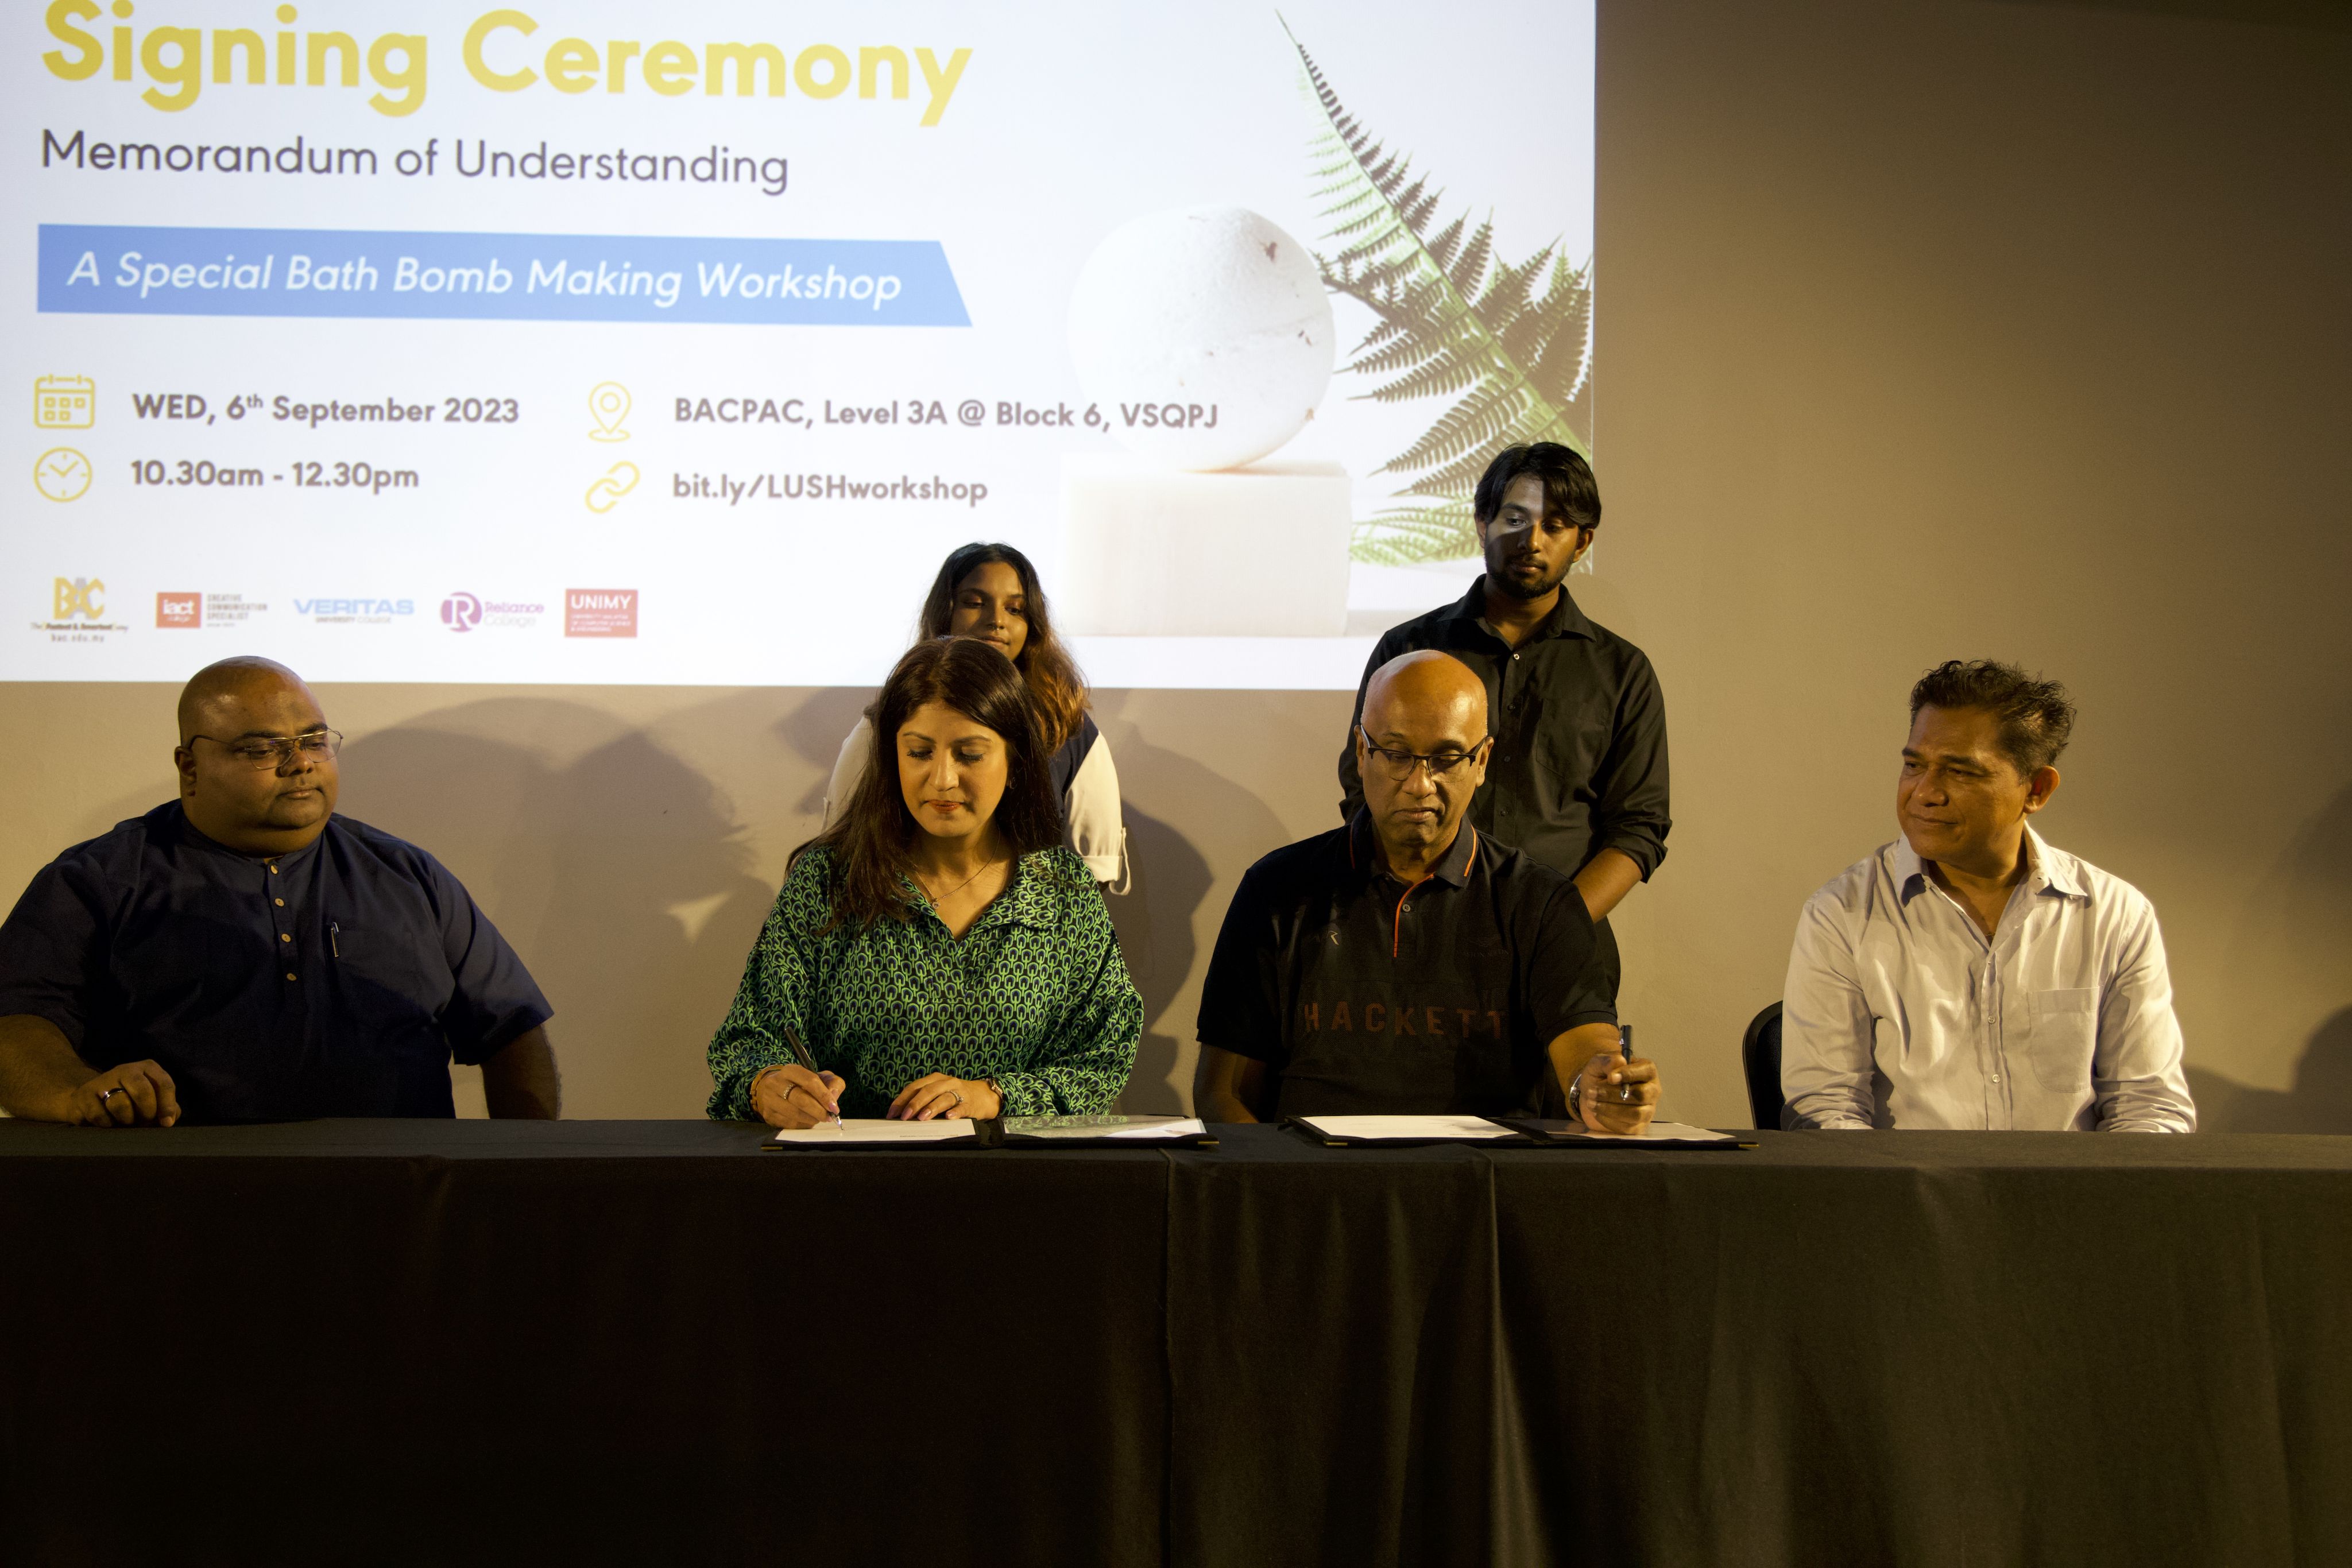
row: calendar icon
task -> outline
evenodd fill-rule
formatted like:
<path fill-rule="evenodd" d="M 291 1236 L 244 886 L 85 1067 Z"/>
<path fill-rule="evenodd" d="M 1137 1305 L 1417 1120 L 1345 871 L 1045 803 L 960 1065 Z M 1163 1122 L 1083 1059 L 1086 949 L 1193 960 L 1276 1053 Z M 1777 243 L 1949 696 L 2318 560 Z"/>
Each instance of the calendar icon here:
<path fill-rule="evenodd" d="M 43 429 L 86 429 L 93 426 L 95 414 L 95 382 L 88 377 L 42 376 L 36 381 L 35 423 Z"/>

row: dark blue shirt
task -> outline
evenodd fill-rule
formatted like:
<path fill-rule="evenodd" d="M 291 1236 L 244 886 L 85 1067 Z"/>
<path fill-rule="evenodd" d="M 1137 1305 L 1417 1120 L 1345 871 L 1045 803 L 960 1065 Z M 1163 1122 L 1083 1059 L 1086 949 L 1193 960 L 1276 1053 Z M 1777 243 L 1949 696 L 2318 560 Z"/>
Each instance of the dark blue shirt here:
<path fill-rule="evenodd" d="M 304 850 L 267 859 L 233 851 L 195 831 L 175 800 L 66 852 L 37 873 L 0 929 L 0 1016 L 31 1014 L 52 1021 L 93 1070 L 151 1058 L 173 1076 L 184 1121 L 454 1115 L 448 1061 L 477 1063 L 552 1014 L 521 962 L 454 876 L 422 849 L 340 815 Z"/>

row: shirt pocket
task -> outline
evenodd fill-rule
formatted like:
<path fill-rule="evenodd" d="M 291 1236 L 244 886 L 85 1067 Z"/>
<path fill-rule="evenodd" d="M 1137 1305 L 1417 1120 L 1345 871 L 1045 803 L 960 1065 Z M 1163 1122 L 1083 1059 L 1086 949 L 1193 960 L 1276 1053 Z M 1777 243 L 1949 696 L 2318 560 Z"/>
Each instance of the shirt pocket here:
<path fill-rule="evenodd" d="M 363 1009 L 362 1016 L 384 1023 L 430 1023 L 446 1005 L 455 985 L 446 973 L 432 974 L 414 941 L 395 927 L 362 926 L 332 922 L 325 935 L 330 964 L 345 998 Z"/>
<path fill-rule="evenodd" d="M 2037 1082 L 2047 1091 L 2088 1093 L 2095 1049 L 2097 992 L 2092 988 L 2067 988 L 2028 993 L 2028 1053 Z"/>

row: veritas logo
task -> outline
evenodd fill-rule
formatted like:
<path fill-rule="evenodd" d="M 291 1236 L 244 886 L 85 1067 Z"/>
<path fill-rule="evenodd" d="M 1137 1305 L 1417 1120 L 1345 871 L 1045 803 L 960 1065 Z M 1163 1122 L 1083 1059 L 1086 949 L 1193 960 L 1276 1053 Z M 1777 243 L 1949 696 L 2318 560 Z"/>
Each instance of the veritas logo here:
<path fill-rule="evenodd" d="M 203 595 L 199 592 L 159 592 L 157 596 L 156 626 L 166 629 L 193 629 L 201 627 Z"/>
<path fill-rule="evenodd" d="M 567 590 L 565 599 L 565 635 L 576 637 L 636 637 L 638 594 L 635 590 Z"/>
<path fill-rule="evenodd" d="M 480 600 L 473 594 L 459 591 L 445 600 L 440 608 L 440 618 L 445 626 L 455 632 L 463 632 L 471 631 L 481 622 L 483 609 Z"/>

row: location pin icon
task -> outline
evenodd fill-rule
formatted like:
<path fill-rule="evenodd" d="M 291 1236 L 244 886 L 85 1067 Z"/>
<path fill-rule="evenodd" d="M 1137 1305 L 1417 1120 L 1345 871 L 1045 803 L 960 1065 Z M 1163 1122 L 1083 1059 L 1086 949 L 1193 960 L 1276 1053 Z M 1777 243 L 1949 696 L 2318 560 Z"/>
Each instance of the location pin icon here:
<path fill-rule="evenodd" d="M 589 405 L 598 429 L 590 432 L 590 438 L 600 442 L 614 443 L 629 440 L 629 433 L 620 426 L 633 403 L 628 391 L 617 382 L 607 382 L 595 386 L 590 393 Z"/>

